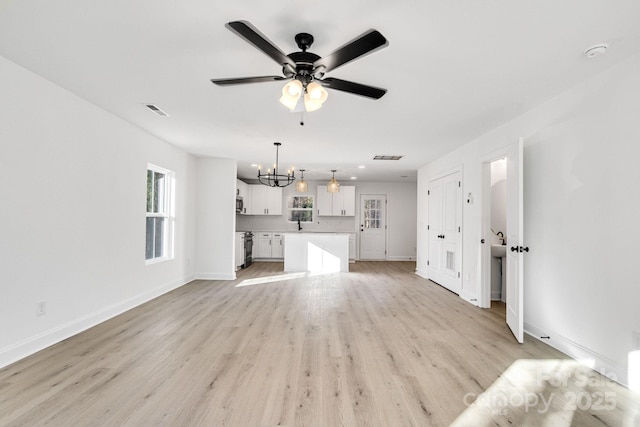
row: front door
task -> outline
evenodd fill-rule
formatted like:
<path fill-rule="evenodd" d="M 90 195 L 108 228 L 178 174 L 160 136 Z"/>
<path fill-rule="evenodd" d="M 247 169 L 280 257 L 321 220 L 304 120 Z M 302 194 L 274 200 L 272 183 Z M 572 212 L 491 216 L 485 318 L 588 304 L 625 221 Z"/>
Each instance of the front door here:
<path fill-rule="evenodd" d="M 360 198 L 360 260 L 386 260 L 386 195 L 378 195 L 362 194 Z"/>

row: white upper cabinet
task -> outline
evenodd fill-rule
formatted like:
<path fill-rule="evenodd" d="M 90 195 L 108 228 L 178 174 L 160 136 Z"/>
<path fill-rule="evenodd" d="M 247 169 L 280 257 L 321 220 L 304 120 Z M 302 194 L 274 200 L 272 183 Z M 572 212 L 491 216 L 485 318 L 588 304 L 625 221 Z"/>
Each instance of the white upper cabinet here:
<path fill-rule="evenodd" d="M 258 184 L 259 185 L 250 185 L 249 187 L 251 191 L 251 202 L 250 211 L 252 215 L 282 215 L 282 188 L 276 187 L 270 187 Z"/>
<path fill-rule="evenodd" d="M 355 216 L 355 186 L 341 186 L 339 192 L 335 193 L 328 193 L 325 185 L 317 185 L 317 208 L 318 216 Z"/>

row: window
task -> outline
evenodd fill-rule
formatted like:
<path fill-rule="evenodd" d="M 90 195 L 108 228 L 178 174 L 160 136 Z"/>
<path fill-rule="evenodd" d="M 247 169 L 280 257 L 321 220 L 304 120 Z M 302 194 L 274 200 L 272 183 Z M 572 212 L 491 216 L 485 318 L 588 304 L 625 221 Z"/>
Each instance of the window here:
<path fill-rule="evenodd" d="M 146 226 L 146 239 L 145 258 L 148 263 L 172 258 L 173 254 L 172 241 L 172 220 L 171 213 L 172 209 L 171 196 L 173 172 L 153 165 L 148 165 L 147 170 L 147 193 Z"/>
<path fill-rule="evenodd" d="M 292 196 L 288 198 L 288 222 L 313 222 L 313 196 Z"/>

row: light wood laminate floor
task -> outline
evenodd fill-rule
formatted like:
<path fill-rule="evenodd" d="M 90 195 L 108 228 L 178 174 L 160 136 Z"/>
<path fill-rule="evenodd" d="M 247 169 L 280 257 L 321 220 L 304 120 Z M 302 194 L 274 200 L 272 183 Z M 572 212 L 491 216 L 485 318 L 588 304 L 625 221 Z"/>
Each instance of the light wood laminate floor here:
<path fill-rule="evenodd" d="M 603 426 L 638 426 L 638 396 L 583 367 L 530 336 L 523 345 L 515 343 L 498 309 L 486 310 L 472 306 L 438 285 L 416 276 L 412 262 L 359 262 L 350 266 L 352 272 L 313 276 L 282 273 L 283 263 L 257 263 L 239 272 L 237 281 L 196 281 L 0 370 L 0 425 L 5 426 L 371 426 L 484 426 L 494 425 Z"/>

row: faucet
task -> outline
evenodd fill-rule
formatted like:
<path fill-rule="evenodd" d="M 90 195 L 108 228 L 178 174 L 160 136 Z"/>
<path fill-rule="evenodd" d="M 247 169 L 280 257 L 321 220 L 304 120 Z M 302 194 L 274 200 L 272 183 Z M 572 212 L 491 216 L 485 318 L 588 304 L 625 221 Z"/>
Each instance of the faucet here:
<path fill-rule="evenodd" d="M 497 237 L 501 240 L 501 245 L 506 245 L 506 240 L 505 242 L 504 234 L 500 231 L 496 233 Z"/>
<path fill-rule="evenodd" d="M 299 218 L 297 222 L 298 224 L 298 231 L 302 231 L 302 228 L 300 219 Z"/>

